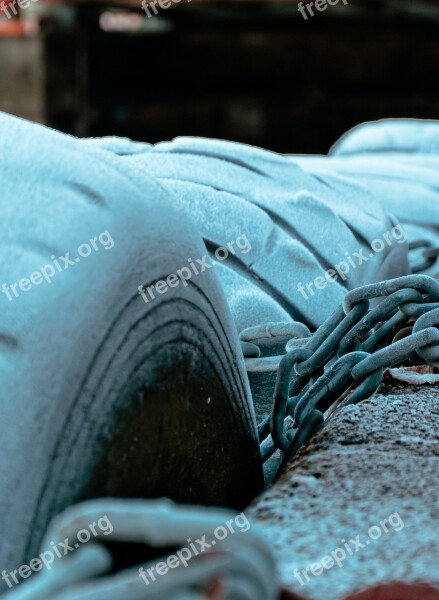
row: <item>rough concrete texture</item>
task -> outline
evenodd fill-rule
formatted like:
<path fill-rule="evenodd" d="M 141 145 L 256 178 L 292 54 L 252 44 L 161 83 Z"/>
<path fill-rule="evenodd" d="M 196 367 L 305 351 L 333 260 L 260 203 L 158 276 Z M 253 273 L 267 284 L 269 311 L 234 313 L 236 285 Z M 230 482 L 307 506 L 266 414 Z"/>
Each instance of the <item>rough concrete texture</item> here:
<path fill-rule="evenodd" d="M 250 508 L 249 515 L 265 529 L 277 558 L 280 577 L 287 587 L 312 599 L 337 600 L 348 594 L 382 582 L 396 581 L 439 583 L 439 517 L 438 488 L 439 445 L 438 427 L 439 419 L 438 391 L 434 388 L 399 387 L 385 395 L 377 395 L 357 406 L 346 407 L 338 412 L 326 426 L 292 461 L 274 486 L 266 491 Z M 322 568 L 314 565 L 315 576 L 309 571 L 312 565 L 321 561 L 324 556 L 329 556 Z M 307 574 L 300 574 L 303 586 L 295 575 L 295 569 L 308 569 Z M 333 551 L 341 566 L 334 562 Z"/>

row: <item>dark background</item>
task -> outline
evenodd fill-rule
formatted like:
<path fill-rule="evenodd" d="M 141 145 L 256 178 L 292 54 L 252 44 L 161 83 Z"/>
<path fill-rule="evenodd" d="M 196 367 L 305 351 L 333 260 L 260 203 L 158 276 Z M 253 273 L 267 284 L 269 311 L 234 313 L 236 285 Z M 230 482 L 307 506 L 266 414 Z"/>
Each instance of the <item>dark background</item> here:
<path fill-rule="evenodd" d="M 333 6 L 305 21 L 299 13 L 295 2 L 184 1 L 147 20 L 139 2 L 99 3 L 62 3 L 39 0 L 37 5 L 39 57 L 41 64 L 41 120 L 56 128 L 82 136 L 119 135 L 153 143 L 180 135 L 208 136 L 249 143 L 282 152 L 299 153 L 326 153 L 333 142 L 345 131 L 360 122 L 388 117 L 407 117 L 439 119 L 438 59 L 439 55 L 439 5 L 435 2 L 370 0 Z"/>

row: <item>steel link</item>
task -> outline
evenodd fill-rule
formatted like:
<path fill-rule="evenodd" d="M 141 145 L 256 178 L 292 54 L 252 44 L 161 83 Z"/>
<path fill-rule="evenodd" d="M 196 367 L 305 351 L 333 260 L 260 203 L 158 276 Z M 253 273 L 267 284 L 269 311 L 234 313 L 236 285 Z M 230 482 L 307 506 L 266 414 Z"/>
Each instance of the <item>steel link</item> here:
<path fill-rule="evenodd" d="M 358 365 L 356 365 L 352 371 L 352 376 L 357 380 L 363 380 L 373 372 L 380 368 L 391 367 L 396 365 L 406 360 L 422 348 L 435 342 L 439 342 L 439 330 L 432 327 L 430 327 L 396 342 L 388 347 L 380 350 Z"/>
<path fill-rule="evenodd" d="M 385 343 L 392 331 L 395 331 L 407 322 L 407 317 L 401 310 L 405 305 L 401 305 L 396 313 L 388 321 L 377 327 L 371 335 L 361 344 L 361 350 L 370 353 L 377 349 Z"/>
<path fill-rule="evenodd" d="M 275 444 L 271 435 L 267 436 L 261 444 L 261 453 L 262 461 L 265 462 L 278 450 L 278 446 Z M 284 433 L 285 437 L 288 431 L 292 431 L 294 424 L 292 417 L 286 416 L 284 423 Z"/>
<path fill-rule="evenodd" d="M 427 313 L 419 317 L 414 326 L 413 329 L 415 333 L 424 329 L 432 326 L 439 325 L 439 306 L 436 304 L 434 309 Z"/>
<path fill-rule="evenodd" d="M 290 338 L 289 342 L 297 342 L 299 346 L 306 344 L 308 338 L 310 338 L 311 334 L 307 326 L 298 322 L 272 322 L 248 328 L 242 331 L 239 336 L 244 357 L 247 372 L 259 372 L 259 373 L 276 371 L 278 368 L 283 356 L 271 357 L 261 357 L 261 351 L 255 342 L 257 340 L 264 340 L 276 338 Z"/>
<path fill-rule="evenodd" d="M 248 342 L 256 340 L 267 339 L 279 337 L 300 338 L 310 337 L 311 334 L 307 326 L 299 322 L 272 322 L 248 328 L 241 332 L 239 337 L 241 341 Z"/>
<path fill-rule="evenodd" d="M 270 434 L 271 418 L 271 414 L 270 414 L 260 423 L 258 427 L 258 431 L 259 441 L 261 442 Z"/>
<path fill-rule="evenodd" d="M 282 355 L 273 357 L 249 358 L 245 358 L 245 364 L 247 372 L 257 372 L 261 373 L 268 372 L 272 372 L 277 370 L 281 361 L 283 357 Z"/>
<path fill-rule="evenodd" d="M 297 426 L 301 425 L 307 417 L 311 411 L 317 409 L 324 413 L 336 399 L 352 385 L 353 381 L 351 372 L 353 367 L 371 355 L 363 352 L 353 352 L 342 357 L 335 362 L 332 366 L 301 398 L 296 407 L 294 414 L 294 421 Z"/>
<path fill-rule="evenodd" d="M 259 358 L 261 355 L 261 351 L 259 347 L 255 344 L 248 342 L 241 341 L 241 347 L 244 357 L 249 358 Z"/>
<path fill-rule="evenodd" d="M 416 322 L 413 328 L 413 333 L 414 335 L 426 328 L 439 325 L 439 306 L 432 311 L 421 316 Z M 433 344 L 428 346 L 417 349 L 417 354 L 431 365 L 439 368 L 439 344 Z"/>
<path fill-rule="evenodd" d="M 324 416 L 319 410 L 312 410 L 308 419 L 298 428 L 293 438 L 290 446 L 284 456 L 284 459 L 281 468 L 291 460 L 304 444 L 305 445 L 318 429 L 320 429 L 324 423 Z"/>
<path fill-rule="evenodd" d="M 423 248 L 432 248 L 433 246 L 432 242 L 429 241 L 424 239 L 420 239 L 422 240 L 417 240 L 409 243 L 409 251 L 412 251 Z"/>
<path fill-rule="evenodd" d="M 431 303 L 427 302 L 421 305 L 414 303 L 408 303 L 400 307 L 400 310 L 408 317 L 413 318 L 417 318 L 433 310 L 437 307 L 437 303 Z"/>
<path fill-rule="evenodd" d="M 424 248 L 426 249 L 421 253 L 425 261 L 411 266 L 412 270 L 414 274 L 420 273 L 427 270 L 432 267 L 435 263 L 438 255 L 438 249 L 433 247 L 433 245 L 430 241 L 426 240 L 418 240 L 409 244 L 409 252 L 419 249 Z"/>
<path fill-rule="evenodd" d="M 298 375 L 303 376 L 310 375 L 318 369 L 322 368 L 336 353 L 346 335 L 351 331 L 355 324 L 359 322 L 367 312 L 369 307 L 368 301 L 359 303 L 353 308 L 351 312 L 342 319 L 335 328 L 330 330 L 329 334 L 326 338 L 316 350 L 312 357 L 308 360 L 295 365 L 295 370 Z M 339 313 L 336 312 L 333 319 L 329 319 L 329 326 L 324 329 L 329 329 L 333 324 L 339 320 Z M 311 348 L 311 343 L 305 347 Z M 323 338 L 320 334 L 319 339 Z"/>
<path fill-rule="evenodd" d="M 366 299 L 369 300 L 392 294 L 397 291 L 406 288 L 411 288 L 430 295 L 430 299 L 435 302 L 439 301 L 439 283 L 431 277 L 424 275 L 409 275 L 395 279 L 377 283 L 357 288 L 351 291 L 346 295 L 343 305 L 345 313 L 348 314 L 356 304 Z"/>
<path fill-rule="evenodd" d="M 318 349 L 330 335 L 338 326 L 345 318 L 343 307 L 339 307 L 318 329 L 313 335 L 309 341 L 307 345 L 308 348 L 314 351 Z"/>
<path fill-rule="evenodd" d="M 423 256 L 424 256 L 426 260 L 435 259 L 439 256 L 439 248 L 437 247 L 430 247 L 423 252 Z"/>
<path fill-rule="evenodd" d="M 293 415 L 296 404 L 295 398 L 299 399 L 302 393 L 313 383 L 309 377 L 303 377 L 296 375 L 293 379 L 290 384 L 289 390 L 288 409 L 291 415 L 292 413 Z M 319 376 L 322 374 L 320 369 L 319 371 Z"/>
<path fill-rule="evenodd" d="M 302 348 L 291 352 L 284 356 L 279 366 L 274 395 L 271 423 L 271 433 L 274 443 L 284 452 L 288 450 L 291 442 L 284 434 L 284 420 L 286 416 L 289 397 L 290 373 L 296 362 L 306 360 L 312 355 L 312 351 L 306 348 Z"/>
<path fill-rule="evenodd" d="M 223 600 L 277 600 L 278 586 L 275 575 L 275 566 L 270 549 L 262 534 L 252 527 L 245 536 L 231 536 L 226 543 L 219 540 L 214 552 L 209 549 L 200 561 L 195 555 L 185 568 L 175 570 L 166 577 L 155 579 L 153 586 L 139 576 L 139 567 L 153 567 L 157 559 L 131 566 L 119 572 L 115 567 L 111 550 L 115 544 L 144 545 L 162 549 L 164 556 L 171 547 L 181 548 L 191 538 L 213 539 L 217 528 L 234 514 L 230 511 L 207 508 L 178 506 L 167 500 L 124 500 L 104 499 L 88 501 L 70 508 L 54 520 L 47 531 L 41 547 L 45 549 L 72 538 L 81 527 L 89 528 L 89 523 L 96 523 L 104 514 L 112 526 L 112 531 L 98 534 L 92 544 L 73 550 L 69 556 L 54 562 L 49 569 L 44 569 L 5 594 L 7 600 L 105 600 L 109 598 L 117 600 L 163 600 L 192 600 L 210 597 L 206 590 L 219 585 Z M 142 551 L 137 558 L 142 562 Z"/>
<path fill-rule="evenodd" d="M 340 402 L 344 405 L 357 403 L 375 393 L 381 382 L 385 369 L 402 363 L 417 354 L 431 365 L 439 366 L 439 283 L 434 279 L 425 275 L 412 275 L 373 284 L 353 290 L 346 295 L 344 305 L 334 312 L 311 337 L 288 342 L 287 348 L 295 347 L 283 357 L 275 357 L 279 363 L 271 417 L 262 423 L 260 429 L 264 457 L 271 455 L 279 447 L 285 455 L 291 457 L 336 408 Z M 385 297 L 379 304 L 370 309 L 369 300 Z M 413 318 L 417 319 L 412 329 Z"/>
<path fill-rule="evenodd" d="M 311 338 L 296 338 L 288 341 L 285 346 L 285 350 L 287 353 L 292 351 L 298 348 L 306 346 L 310 343 L 310 339 L 313 339 Z"/>
<path fill-rule="evenodd" d="M 395 310 L 404 303 L 408 302 L 417 302 L 422 303 L 423 297 L 418 291 L 411 289 L 401 289 L 384 299 L 381 303 L 366 314 L 360 322 L 355 325 L 342 341 L 339 346 L 339 355 L 341 356 L 355 349 L 356 350 L 361 348 L 361 344 L 368 332 L 372 331 L 375 326 L 380 322 L 395 315 Z M 356 347 L 357 343 L 360 347 Z"/>
<path fill-rule="evenodd" d="M 359 402 L 368 398 L 374 394 L 380 386 L 382 381 L 384 372 L 384 368 L 380 367 L 374 371 L 357 387 L 346 401 L 344 405 L 353 405 L 359 403 Z"/>

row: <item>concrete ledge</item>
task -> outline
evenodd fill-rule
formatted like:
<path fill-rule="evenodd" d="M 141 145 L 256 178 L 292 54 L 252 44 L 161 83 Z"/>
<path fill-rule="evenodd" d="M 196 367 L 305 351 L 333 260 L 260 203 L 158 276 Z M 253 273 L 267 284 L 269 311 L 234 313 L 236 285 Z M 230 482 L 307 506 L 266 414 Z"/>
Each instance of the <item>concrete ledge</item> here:
<path fill-rule="evenodd" d="M 288 588 L 314 599 L 334 600 L 379 583 L 395 581 L 439 583 L 439 528 L 438 524 L 439 410 L 437 388 L 407 388 L 394 389 L 389 395 L 378 395 L 357 406 L 342 409 L 292 462 L 275 485 L 256 501 L 249 513 L 267 532 L 277 559 L 281 579 Z"/>

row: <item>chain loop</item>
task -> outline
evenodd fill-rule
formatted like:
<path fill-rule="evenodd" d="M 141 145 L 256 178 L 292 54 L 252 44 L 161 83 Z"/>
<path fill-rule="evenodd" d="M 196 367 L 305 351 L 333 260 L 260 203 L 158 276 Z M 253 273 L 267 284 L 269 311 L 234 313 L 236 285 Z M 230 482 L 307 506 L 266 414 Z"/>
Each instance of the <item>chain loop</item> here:
<path fill-rule="evenodd" d="M 324 413 L 330 406 L 342 393 L 346 391 L 353 381 L 351 373 L 353 367 L 370 355 L 363 352 L 352 352 L 337 360 L 332 367 L 311 386 L 301 398 L 296 407 L 294 414 L 294 421 L 296 425 L 300 425 L 307 417 L 312 410 L 317 409 Z"/>
<path fill-rule="evenodd" d="M 434 279 L 426 275 L 409 275 L 394 279 L 372 284 L 354 289 L 347 294 L 344 300 L 343 306 L 346 314 L 348 314 L 354 305 L 361 301 L 386 296 L 405 288 L 411 288 L 422 292 L 431 296 L 431 300 L 435 302 L 439 302 L 439 283 Z"/>
<path fill-rule="evenodd" d="M 294 348 L 282 357 L 269 357 L 246 360 L 276 362 L 278 366 L 271 416 L 263 421 L 259 429 L 264 461 L 278 449 L 290 458 L 340 405 L 355 404 L 371 396 L 379 387 L 385 369 L 403 363 L 417 355 L 433 366 L 439 367 L 439 282 L 427 275 L 410 275 L 361 287 L 347 293 L 343 304 L 313 334 L 292 322 L 289 327 L 284 323 L 251 328 L 241 334 L 241 340 L 253 346 L 250 341 L 267 335 L 288 334 L 296 338 L 287 342 L 287 348 Z M 368 301 L 381 298 L 371 309 Z"/>
<path fill-rule="evenodd" d="M 439 249 L 433 246 L 432 242 L 425 240 L 418 240 L 409 244 L 409 252 L 423 248 L 425 248 L 421 254 L 424 260 L 420 263 L 412 265 L 411 268 L 413 273 L 416 274 L 425 271 L 434 266 L 439 255 Z"/>
<path fill-rule="evenodd" d="M 415 302 L 422 303 L 424 297 L 417 290 L 405 288 L 397 291 L 386 298 L 377 306 L 368 312 L 363 318 L 346 336 L 339 346 L 339 355 L 345 354 L 353 349 L 358 345 L 361 349 L 361 344 L 368 332 L 372 331 L 375 326 L 386 318 L 394 316 L 398 307 L 408 302 Z"/>
<path fill-rule="evenodd" d="M 421 331 L 425 328 L 429 328 L 439 325 L 439 307 L 438 307 L 421 316 L 416 322 L 413 328 L 413 333 L 415 334 Z M 434 344 L 426 346 L 417 349 L 417 354 L 431 365 L 439 368 L 439 344 Z"/>
<path fill-rule="evenodd" d="M 284 434 L 283 426 L 287 411 L 289 395 L 290 374 L 296 362 L 306 360 L 312 356 L 312 352 L 306 348 L 302 348 L 293 351 L 284 356 L 279 366 L 274 396 L 273 401 L 273 405 L 271 421 L 271 433 L 274 443 L 284 452 L 288 450 L 291 442 Z"/>

